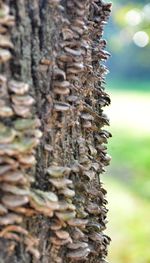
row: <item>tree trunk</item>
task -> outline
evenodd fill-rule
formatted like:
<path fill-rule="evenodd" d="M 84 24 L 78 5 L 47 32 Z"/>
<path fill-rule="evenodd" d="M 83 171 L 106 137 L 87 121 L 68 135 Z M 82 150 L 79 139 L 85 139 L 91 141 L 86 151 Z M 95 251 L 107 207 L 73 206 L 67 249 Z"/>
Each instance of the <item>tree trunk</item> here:
<path fill-rule="evenodd" d="M 104 76 L 108 71 L 100 62 L 107 59 L 109 53 L 104 50 L 107 41 L 102 39 L 103 27 L 109 16 L 111 4 L 106 4 L 99 0 L 16 0 L 0 1 L 0 124 L 0 194 L 1 198 L 0 209 L 0 263 L 21 263 L 38 262 L 47 263 L 76 262 L 76 261 L 93 263 L 104 262 L 107 254 L 107 246 L 110 240 L 103 232 L 106 226 L 107 202 L 105 198 L 106 192 L 103 188 L 98 175 L 105 171 L 104 166 L 109 164 L 110 158 L 106 151 L 107 139 L 112 135 L 101 127 L 109 124 L 107 117 L 103 112 L 102 107 L 110 103 L 109 97 L 104 90 Z"/>

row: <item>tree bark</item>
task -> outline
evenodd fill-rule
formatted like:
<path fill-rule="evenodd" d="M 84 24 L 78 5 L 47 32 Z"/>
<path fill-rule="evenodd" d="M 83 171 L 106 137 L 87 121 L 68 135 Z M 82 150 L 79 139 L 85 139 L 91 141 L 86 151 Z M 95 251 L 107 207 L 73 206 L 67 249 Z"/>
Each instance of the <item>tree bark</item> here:
<path fill-rule="evenodd" d="M 112 135 L 103 129 L 103 125 L 109 125 L 109 121 L 102 108 L 110 103 L 110 99 L 104 89 L 104 76 L 108 70 L 102 65 L 102 61 L 107 59 L 109 53 L 104 50 L 107 41 L 102 39 L 103 27 L 109 16 L 111 4 L 106 4 L 99 0 L 65 0 L 61 1 L 55 0 L 8 0 L 0 2 L 0 89 L 0 124 L 1 128 L 0 135 L 0 194 L 1 198 L 0 209 L 0 263 L 14 262 L 21 263 L 26 262 L 59 263 L 75 262 L 104 263 L 107 252 L 107 246 L 111 240 L 103 232 L 106 227 L 107 202 L 105 198 L 106 192 L 103 188 L 99 175 L 106 170 L 104 166 L 109 164 L 110 158 L 106 151 L 107 139 Z"/>

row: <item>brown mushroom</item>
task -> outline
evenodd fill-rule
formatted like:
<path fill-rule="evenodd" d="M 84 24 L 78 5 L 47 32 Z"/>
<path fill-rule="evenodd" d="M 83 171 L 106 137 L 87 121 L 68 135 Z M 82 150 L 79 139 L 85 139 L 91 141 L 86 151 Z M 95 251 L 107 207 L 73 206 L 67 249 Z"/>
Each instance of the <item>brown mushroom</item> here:
<path fill-rule="evenodd" d="M 26 204 L 27 202 L 28 204 L 29 200 L 28 196 L 12 195 L 8 194 L 10 195 L 4 195 L 2 198 L 2 202 L 7 208 L 11 208 Z"/>
<path fill-rule="evenodd" d="M 0 225 L 6 225 L 16 223 L 21 223 L 22 221 L 22 217 L 13 213 L 10 213 L 4 216 L 1 216 L 0 219 Z"/>
<path fill-rule="evenodd" d="M 12 80 L 8 82 L 8 89 L 12 92 L 18 95 L 23 95 L 27 92 L 29 91 L 29 85 L 26 83 L 13 80 Z"/>
<path fill-rule="evenodd" d="M 68 239 L 70 236 L 68 232 L 63 230 L 59 230 L 55 231 L 56 236 L 60 239 Z"/>
<path fill-rule="evenodd" d="M 90 248 L 83 248 L 85 249 L 81 248 L 74 251 L 70 252 L 67 253 L 66 257 L 71 259 L 74 260 L 82 260 L 86 259 L 90 252 Z"/>

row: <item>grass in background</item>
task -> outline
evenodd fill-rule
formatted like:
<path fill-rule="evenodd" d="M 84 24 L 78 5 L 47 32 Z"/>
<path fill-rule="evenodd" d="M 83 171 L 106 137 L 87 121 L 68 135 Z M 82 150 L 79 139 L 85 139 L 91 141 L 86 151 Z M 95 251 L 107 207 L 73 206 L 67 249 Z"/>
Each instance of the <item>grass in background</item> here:
<path fill-rule="evenodd" d="M 149 224 L 150 220 L 150 202 L 149 204 L 150 196 L 150 123 L 149 119 L 150 113 L 150 92 L 134 91 L 120 91 L 118 92 L 111 90 L 112 106 L 106 111 L 111 121 L 111 131 L 114 137 L 109 141 L 108 150 L 112 157 L 112 162 L 103 180 L 108 191 L 109 209 L 109 216 L 108 233 L 112 239 L 109 255 L 109 261 L 112 263 L 150 263 L 150 251 L 149 247 L 150 241 L 150 228 Z"/>
<path fill-rule="evenodd" d="M 149 225 L 150 219 L 150 215 L 149 210 L 150 206 L 148 202 L 139 198 L 130 191 L 120 182 L 114 179 L 106 178 L 104 179 L 106 186 L 107 184 L 109 207 L 108 219 L 109 221 L 108 226 L 107 233 L 112 239 L 111 245 L 110 247 L 108 260 L 112 263 L 150 263 L 150 251 L 149 247 L 150 241 L 150 229 Z"/>
<path fill-rule="evenodd" d="M 108 174 L 116 178 L 125 183 L 127 187 L 132 189 L 135 192 L 143 197 L 150 199 L 150 136 L 146 135 L 142 137 L 134 136 L 133 134 L 129 134 L 129 131 L 125 131 L 119 130 L 121 132 L 113 130 L 113 136 L 114 136 L 111 140 L 109 144 L 108 150 L 110 154 L 113 158 L 112 157 L 112 162 L 110 168 L 108 168 Z"/>
<path fill-rule="evenodd" d="M 112 155 L 112 162 L 110 167 L 108 171 L 112 176 L 116 177 L 121 180 L 128 184 L 133 190 L 145 197 L 150 198 L 150 132 L 150 123 L 149 119 L 150 113 L 150 93 L 119 91 L 121 92 L 111 91 L 112 103 L 110 107 L 107 111 L 107 113 L 111 120 L 111 131 L 113 136 L 109 143 L 108 148 L 109 153 Z"/>

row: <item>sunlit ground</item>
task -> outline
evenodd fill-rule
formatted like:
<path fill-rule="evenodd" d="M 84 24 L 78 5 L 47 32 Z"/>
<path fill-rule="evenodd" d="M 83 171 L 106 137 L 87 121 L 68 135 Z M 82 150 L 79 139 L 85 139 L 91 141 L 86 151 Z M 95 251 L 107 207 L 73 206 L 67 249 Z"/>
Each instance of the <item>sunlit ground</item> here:
<path fill-rule="evenodd" d="M 109 209 L 110 210 L 108 216 L 109 218 L 108 229 L 107 233 L 111 236 L 112 240 L 108 258 L 111 263 L 150 263 L 150 201 L 150 135 L 150 92 L 111 91 L 112 103 L 111 107 L 106 111 L 111 120 L 111 132 L 113 133 L 113 137 L 109 143 L 109 152 L 112 156 L 112 162 L 107 172 L 104 176 L 103 180 L 108 191 Z"/>
<path fill-rule="evenodd" d="M 110 210 L 108 216 L 109 220 L 107 233 L 111 236 L 112 240 L 111 245 L 109 249 L 109 254 L 108 261 L 112 263 L 150 263 L 150 250 L 149 246 L 150 242 L 150 212 L 150 204 L 145 200 L 140 198 L 127 189 L 123 184 L 111 179 L 105 181 L 107 186 L 108 194 L 109 208 Z"/>

